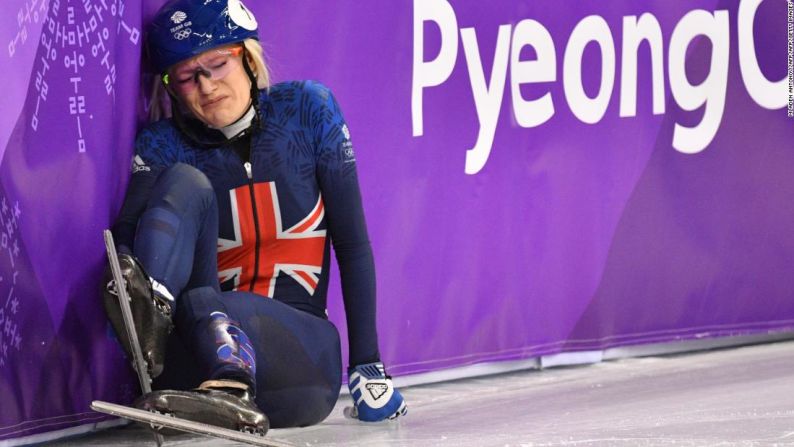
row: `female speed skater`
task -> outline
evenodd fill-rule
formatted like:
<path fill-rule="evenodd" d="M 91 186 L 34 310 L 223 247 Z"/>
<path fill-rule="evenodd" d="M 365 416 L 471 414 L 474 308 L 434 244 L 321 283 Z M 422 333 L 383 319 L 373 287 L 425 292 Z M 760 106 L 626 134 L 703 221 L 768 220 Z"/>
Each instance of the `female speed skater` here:
<path fill-rule="evenodd" d="M 353 415 L 363 421 L 378 421 L 406 414 L 406 405 L 381 363 L 377 339 L 374 265 L 363 212 L 350 133 L 332 93 L 319 83 L 306 81 L 270 85 L 253 14 L 238 0 L 170 0 L 159 10 L 146 32 L 148 59 L 159 77 L 153 94 L 169 98 L 172 117 L 149 124 L 137 135 L 131 179 L 120 215 L 113 229 L 123 273 L 130 293 L 139 339 L 152 377 L 167 371 L 184 382 L 140 397 L 133 405 L 188 419 L 263 434 L 270 427 L 307 426 L 326 419 L 339 397 L 342 370 L 339 337 L 325 310 L 332 243 L 339 266 L 349 338 L 349 385 L 354 402 Z M 194 371 L 166 356 L 166 342 L 172 329 L 196 365 Z M 117 335 L 125 333 L 112 282 L 105 282 L 104 305 Z M 198 375 L 202 381 L 198 388 L 188 389 L 190 375 Z M 119 335 L 128 356 L 131 351 L 125 336 Z M 161 102 L 154 100 L 155 115 Z"/>

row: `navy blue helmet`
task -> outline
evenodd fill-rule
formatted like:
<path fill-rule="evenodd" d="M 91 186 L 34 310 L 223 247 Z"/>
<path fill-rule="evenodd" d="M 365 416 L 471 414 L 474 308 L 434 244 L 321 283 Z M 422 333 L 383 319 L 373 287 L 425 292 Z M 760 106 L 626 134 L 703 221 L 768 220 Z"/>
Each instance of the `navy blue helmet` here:
<path fill-rule="evenodd" d="M 212 48 L 231 43 L 240 42 L 250 38 L 258 39 L 258 25 L 252 13 L 238 0 L 169 0 L 158 12 L 148 28 L 147 43 L 150 62 L 159 73 L 164 73 L 166 69 L 177 63 L 190 58 Z"/>

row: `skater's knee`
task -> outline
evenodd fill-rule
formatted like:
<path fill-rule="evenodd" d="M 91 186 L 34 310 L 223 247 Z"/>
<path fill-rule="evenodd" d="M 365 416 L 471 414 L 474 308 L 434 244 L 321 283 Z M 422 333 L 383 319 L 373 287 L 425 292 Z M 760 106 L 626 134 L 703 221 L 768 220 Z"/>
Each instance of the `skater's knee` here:
<path fill-rule="evenodd" d="M 165 169 L 160 175 L 161 179 L 167 182 L 183 184 L 194 190 L 212 190 L 211 183 L 205 174 L 198 169 L 185 163 L 177 163 Z"/>
<path fill-rule="evenodd" d="M 160 193 L 154 195 L 160 197 L 163 201 L 176 210 L 189 206 L 192 203 L 198 203 L 205 207 L 211 205 L 215 199 L 215 195 L 210 181 L 204 173 L 192 166 L 182 163 L 176 163 L 163 171 L 160 175 L 157 182 L 156 189 Z"/>
<path fill-rule="evenodd" d="M 289 396 L 279 395 L 281 393 L 267 393 L 269 396 L 262 396 L 264 410 L 270 420 L 271 427 L 276 428 L 301 427 L 318 424 L 327 418 L 335 406 L 339 395 L 339 388 L 333 389 L 323 386 L 305 387 L 289 390 Z"/>
<path fill-rule="evenodd" d="M 182 292 L 177 301 L 177 306 L 176 317 L 178 326 L 184 322 L 191 322 L 202 316 L 207 318 L 213 311 L 225 311 L 225 308 L 218 299 L 218 293 L 212 286 L 204 286 L 195 288 Z"/>
<path fill-rule="evenodd" d="M 340 387 L 332 388 L 326 388 L 324 387 L 316 391 L 316 399 L 315 403 L 316 407 L 312 413 L 307 415 L 305 423 L 301 424 L 303 426 L 313 425 L 322 422 L 331 412 L 335 406 L 339 396 Z"/>
<path fill-rule="evenodd" d="M 317 413 L 317 420 L 312 422 L 308 425 L 310 425 L 322 422 L 331 412 L 334 408 L 339 398 L 341 388 L 337 385 L 336 387 L 328 388 L 323 391 L 321 398 L 323 403 L 321 406 L 322 411 Z"/>

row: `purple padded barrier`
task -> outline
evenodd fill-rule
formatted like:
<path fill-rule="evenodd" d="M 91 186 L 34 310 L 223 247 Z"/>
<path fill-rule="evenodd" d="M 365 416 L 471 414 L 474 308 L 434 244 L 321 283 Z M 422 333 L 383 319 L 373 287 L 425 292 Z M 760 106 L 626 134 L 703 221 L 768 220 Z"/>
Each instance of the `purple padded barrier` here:
<path fill-rule="evenodd" d="M 786 114 L 786 1 L 714 1 L 471 1 L 421 0 L 396 2 L 248 1 L 260 21 L 263 43 L 276 80 L 318 78 L 336 93 L 352 133 L 378 273 L 379 325 L 383 358 L 393 375 L 401 375 L 484 362 L 679 339 L 784 331 L 794 329 L 794 232 L 794 142 L 794 123 Z M 3 90 L 0 138 L 0 441 L 104 419 L 87 408 L 92 399 L 127 402 L 138 392 L 130 370 L 109 332 L 99 300 L 98 278 L 105 261 L 101 233 L 116 216 L 128 181 L 132 139 L 146 112 L 140 78 L 141 29 L 163 0 L 5 0 L 0 32 Z M 333 283 L 330 314 L 345 329 L 337 282 Z M 654 44 L 630 45 L 637 20 Z M 637 72 L 630 76 L 631 54 L 637 54 Z M 657 100 L 653 100 L 653 67 L 657 77 Z M 636 79 L 636 101 L 631 101 L 631 81 Z"/>

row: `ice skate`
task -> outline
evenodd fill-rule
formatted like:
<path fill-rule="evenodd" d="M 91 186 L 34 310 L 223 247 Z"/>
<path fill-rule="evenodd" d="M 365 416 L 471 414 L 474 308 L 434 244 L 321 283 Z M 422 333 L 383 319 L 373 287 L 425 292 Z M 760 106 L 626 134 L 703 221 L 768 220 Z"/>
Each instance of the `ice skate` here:
<path fill-rule="evenodd" d="M 260 436 L 264 436 L 269 428 L 269 420 L 254 403 L 248 386 L 240 382 L 228 380 L 211 380 L 201 384 L 199 388 L 191 391 L 169 390 L 160 390 L 145 394 L 134 402 L 133 406 L 139 409 L 173 416 L 179 418 L 223 428 Z M 166 430 L 162 430 L 163 434 L 172 434 Z"/>
<path fill-rule="evenodd" d="M 172 319 L 174 300 L 168 290 L 148 276 L 142 266 L 132 255 L 118 254 L 119 264 L 129 297 L 133 320 L 144 360 L 151 377 L 157 377 L 163 370 L 167 336 L 173 328 Z M 134 359 L 117 295 L 116 283 L 109 269 L 104 278 L 103 302 L 108 317 L 128 357 Z"/>

